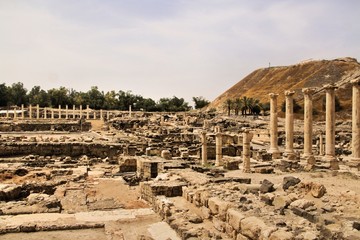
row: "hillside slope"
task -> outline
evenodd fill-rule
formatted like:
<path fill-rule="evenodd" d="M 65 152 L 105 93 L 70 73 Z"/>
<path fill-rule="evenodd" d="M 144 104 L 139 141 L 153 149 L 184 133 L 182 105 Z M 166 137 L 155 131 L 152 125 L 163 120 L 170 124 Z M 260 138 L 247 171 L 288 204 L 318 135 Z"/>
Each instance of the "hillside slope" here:
<path fill-rule="evenodd" d="M 245 96 L 259 99 L 263 103 L 269 102 L 269 98 L 268 94 L 272 92 L 279 94 L 278 101 L 278 106 L 280 107 L 285 98 L 284 93 L 285 90 L 295 90 L 294 98 L 300 105 L 303 99 L 302 88 L 309 87 L 318 87 L 314 99 L 314 106 L 321 112 L 322 97 L 325 93 L 322 87 L 326 84 L 331 83 L 335 83 L 339 88 L 336 93 L 344 110 L 351 110 L 351 86 L 349 81 L 360 76 L 360 65 L 356 59 L 347 57 L 330 60 L 309 61 L 300 63 L 295 65 L 287 66 L 264 68 L 256 70 L 237 83 L 214 100 L 206 109 L 214 108 L 223 110 L 224 106 L 224 102 L 228 99 L 234 99 Z"/>

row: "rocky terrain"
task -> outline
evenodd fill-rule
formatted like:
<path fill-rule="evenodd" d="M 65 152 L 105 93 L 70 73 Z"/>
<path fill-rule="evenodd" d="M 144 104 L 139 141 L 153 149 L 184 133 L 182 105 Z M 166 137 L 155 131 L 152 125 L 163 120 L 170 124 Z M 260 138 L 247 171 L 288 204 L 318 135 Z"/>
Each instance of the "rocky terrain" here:
<path fill-rule="evenodd" d="M 176 239 L 294 239 L 298 240 L 335 239 L 360 239 L 360 208 L 359 167 L 350 164 L 352 149 L 351 145 L 352 131 L 350 121 L 337 121 L 335 135 L 336 143 L 335 147 L 339 170 L 331 170 L 323 156 L 320 134 L 325 129 L 325 122 L 314 122 L 312 148 L 315 163 L 309 168 L 307 159 L 302 156 L 304 145 L 303 120 L 294 120 L 294 159 L 289 160 L 286 155 L 277 157 L 268 152 L 270 139 L 269 130 L 269 117 L 227 116 L 197 112 L 175 113 L 157 113 L 131 112 L 118 114 L 109 119 L 85 120 L 91 129 L 82 129 L 72 119 L 73 131 L 66 130 L 63 126 L 65 120 L 43 119 L 32 120 L 53 126 L 50 130 L 37 129 L 27 130 L 27 120 L 17 119 L 13 125 L 26 127 L 21 131 L 6 127 L 0 134 L 0 239 L 135 239 L 161 240 Z M 281 153 L 285 149 L 285 120 L 278 118 L 278 144 Z M 248 145 L 244 133 L 249 133 L 252 137 Z M 246 167 L 247 156 L 250 162 L 248 171 Z"/>
<path fill-rule="evenodd" d="M 343 107 L 342 111 L 349 113 L 351 109 L 351 87 L 349 82 L 360 75 L 360 65 L 355 58 L 340 58 L 332 60 L 315 60 L 305 61 L 294 65 L 286 66 L 276 66 L 255 70 L 243 79 L 215 99 L 206 109 L 214 108 L 223 110 L 226 99 L 235 99 L 245 96 L 258 99 L 264 103 L 269 102 L 268 97 L 268 93 L 279 93 L 279 98 L 278 100 L 281 104 L 285 99 L 283 94 L 285 90 L 295 90 L 294 99 L 303 104 L 303 99 L 302 88 L 310 87 L 314 87 L 318 88 L 314 96 L 314 107 L 320 112 L 324 111 L 322 107 L 323 103 L 321 98 L 324 94 L 323 86 L 330 83 L 334 83 L 340 88 L 335 92 L 339 98 L 340 102 Z"/>

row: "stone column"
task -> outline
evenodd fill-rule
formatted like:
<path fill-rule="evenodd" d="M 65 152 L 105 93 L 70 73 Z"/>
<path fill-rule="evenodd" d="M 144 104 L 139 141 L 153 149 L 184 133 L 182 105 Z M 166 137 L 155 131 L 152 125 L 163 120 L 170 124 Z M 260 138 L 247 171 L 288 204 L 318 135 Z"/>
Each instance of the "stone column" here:
<path fill-rule="evenodd" d="M 24 111 L 24 104 L 21 104 L 21 118 L 24 119 L 25 118 Z"/>
<path fill-rule="evenodd" d="M 217 132 L 215 136 L 216 146 L 216 157 L 215 166 L 220 166 L 224 165 L 222 163 L 222 134 L 219 132 Z"/>
<path fill-rule="evenodd" d="M 97 113 L 95 109 L 94 111 L 93 115 L 93 119 L 96 119 L 97 118 L 96 113 Z"/>
<path fill-rule="evenodd" d="M 107 121 L 109 121 L 110 113 L 108 110 L 106 114 L 107 114 Z"/>
<path fill-rule="evenodd" d="M 73 107 L 73 113 L 72 111 L 73 115 L 73 119 L 77 118 L 76 117 L 76 108 L 74 104 Z"/>
<path fill-rule="evenodd" d="M 6 118 L 9 118 L 9 110 L 7 108 L 6 114 Z"/>
<path fill-rule="evenodd" d="M 14 108 L 14 114 L 13 118 L 16 119 L 17 119 L 17 114 L 16 110 L 18 109 Z"/>
<path fill-rule="evenodd" d="M 40 113 L 39 104 L 37 104 L 36 109 L 36 118 L 39 119 L 40 117 Z"/>
<path fill-rule="evenodd" d="M 278 132 L 277 105 L 277 98 L 278 94 L 272 93 L 269 94 L 270 98 L 270 148 L 268 152 L 271 153 L 272 153 L 273 159 L 279 158 L 280 156 L 280 152 L 278 146 Z"/>
<path fill-rule="evenodd" d="M 320 133 L 319 136 L 319 155 L 322 156 L 324 155 L 324 144 L 323 137 L 323 133 Z"/>
<path fill-rule="evenodd" d="M 325 157 L 324 159 L 329 162 L 330 166 L 330 168 L 334 170 L 338 170 L 339 168 L 338 161 L 335 155 L 335 90 L 337 87 L 333 84 L 329 84 L 325 86 L 324 87 L 326 91 L 326 128 Z"/>
<path fill-rule="evenodd" d="M 312 98 L 315 91 L 315 89 L 313 88 L 305 88 L 301 90 L 304 94 L 304 150 L 303 157 L 307 160 L 308 164 L 314 165 L 315 163 L 315 159 L 312 152 L 312 141 L 313 131 L 312 127 L 313 123 L 313 118 L 312 113 L 313 109 Z"/>
<path fill-rule="evenodd" d="M 133 106 L 129 105 L 129 116 L 131 119 L 132 115 L 132 107 Z"/>
<path fill-rule="evenodd" d="M 55 109 L 51 108 L 51 119 L 54 119 L 54 110 Z"/>
<path fill-rule="evenodd" d="M 59 112 L 58 110 L 59 114 L 58 118 L 61 119 L 61 113 L 62 115 L 61 109 L 61 105 L 58 106 L 59 110 Z"/>
<path fill-rule="evenodd" d="M 103 111 L 104 110 L 100 109 L 100 119 L 103 120 Z"/>
<path fill-rule="evenodd" d="M 44 107 L 44 119 L 47 119 L 47 109 L 48 108 Z"/>
<path fill-rule="evenodd" d="M 284 152 L 289 160 L 294 160 L 295 156 L 293 147 L 294 133 L 294 127 L 293 102 L 293 96 L 295 92 L 293 91 L 285 91 L 286 109 L 285 123 L 286 141 L 285 151 Z"/>
<path fill-rule="evenodd" d="M 89 111 L 89 105 L 87 105 L 86 108 L 86 119 L 89 119 L 89 113 L 90 109 Z"/>
<path fill-rule="evenodd" d="M 65 118 L 68 119 L 68 105 L 66 105 L 65 108 Z"/>
<path fill-rule="evenodd" d="M 245 129 L 243 133 L 243 172 L 250 173 L 250 142 L 252 138 L 252 134 L 250 133 L 248 129 Z"/>
<path fill-rule="evenodd" d="M 351 81 L 352 85 L 352 157 L 351 161 L 352 165 L 357 166 L 359 169 L 360 165 L 360 79 L 356 79 Z"/>
<path fill-rule="evenodd" d="M 206 133 L 207 133 L 206 131 L 202 131 L 201 134 L 202 149 L 201 154 L 201 162 L 202 166 L 207 165 L 208 161 L 207 156 L 207 142 Z"/>
<path fill-rule="evenodd" d="M 79 117 L 81 120 L 82 116 L 82 105 L 80 105 L 79 108 Z"/>
<path fill-rule="evenodd" d="M 32 119 L 32 105 L 29 105 L 29 119 Z"/>

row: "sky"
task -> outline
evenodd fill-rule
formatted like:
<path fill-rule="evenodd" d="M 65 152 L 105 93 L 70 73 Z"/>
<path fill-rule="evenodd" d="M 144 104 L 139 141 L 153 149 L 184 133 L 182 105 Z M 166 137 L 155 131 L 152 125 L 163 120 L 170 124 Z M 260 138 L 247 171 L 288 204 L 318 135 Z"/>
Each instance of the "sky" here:
<path fill-rule="evenodd" d="M 46 90 L 62 86 L 80 91 L 87 91 L 93 86 L 98 86 L 101 91 L 119 90 L 128 91 L 158 100 L 159 98 L 177 96 L 191 103 L 194 96 L 202 96 L 211 101 L 256 69 L 271 66 L 292 65 L 308 59 L 333 59 L 341 57 L 354 57 L 360 61 L 360 1 L 354 0 L 186 0 L 0 0 L 0 82 L 9 85 L 21 81 L 29 91 L 35 84 Z"/>

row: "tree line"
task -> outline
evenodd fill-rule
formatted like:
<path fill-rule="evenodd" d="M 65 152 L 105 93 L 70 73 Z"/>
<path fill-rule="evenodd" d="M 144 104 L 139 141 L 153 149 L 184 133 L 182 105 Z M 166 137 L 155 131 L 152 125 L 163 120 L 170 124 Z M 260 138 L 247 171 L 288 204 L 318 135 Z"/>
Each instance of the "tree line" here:
<path fill-rule="evenodd" d="M 117 91 L 113 90 L 106 92 L 99 90 L 97 86 L 93 86 L 86 92 L 77 91 L 73 89 L 68 89 L 64 87 L 53 88 L 46 91 L 39 86 L 35 86 L 29 91 L 24 87 L 23 83 L 19 82 L 8 86 L 4 83 L 0 85 L 0 107 L 20 106 L 21 104 L 28 105 L 38 105 L 41 107 L 53 107 L 69 105 L 80 105 L 84 106 L 89 105 L 90 108 L 95 109 L 120 110 L 127 111 L 131 105 L 133 110 L 152 111 L 167 111 L 171 112 L 186 111 L 190 110 L 191 106 L 182 98 L 174 96 L 171 98 L 160 98 L 157 102 L 150 98 L 146 98 L 140 95 L 134 94 L 130 91 Z M 196 108 L 200 108 L 206 106 L 210 102 L 202 97 L 192 97 Z"/>
<path fill-rule="evenodd" d="M 227 99 L 224 103 L 224 108 L 229 116 L 230 116 L 231 112 L 235 112 L 235 115 L 239 115 L 241 112 L 241 115 L 258 115 L 262 112 L 261 111 L 265 112 L 269 110 L 270 108 L 270 104 L 268 103 L 261 103 L 259 99 L 244 96 L 239 98 L 233 99 Z"/>

